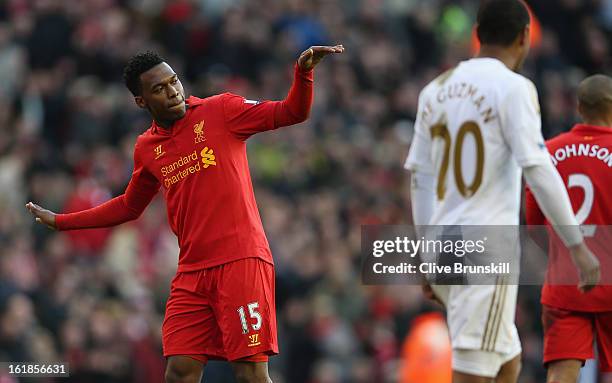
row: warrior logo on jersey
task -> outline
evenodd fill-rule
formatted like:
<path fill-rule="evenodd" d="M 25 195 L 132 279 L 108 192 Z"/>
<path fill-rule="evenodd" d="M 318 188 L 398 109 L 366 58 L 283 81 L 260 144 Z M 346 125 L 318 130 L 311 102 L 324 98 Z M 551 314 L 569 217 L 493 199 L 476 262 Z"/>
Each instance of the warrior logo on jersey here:
<path fill-rule="evenodd" d="M 260 345 L 261 343 L 259 340 L 259 334 L 257 333 L 248 336 L 250 341 L 250 342 L 247 347 L 251 347 Z"/>
<path fill-rule="evenodd" d="M 157 159 L 164 155 L 165 153 L 162 148 L 162 146 L 161 144 L 154 148 L 155 154 L 155 159 Z"/>
<path fill-rule="evenodd" d="M 195 140 L 194 140 L 196 144 L 206 141 L 206 139 L 204 135 L 204 122 L 203 120 L 198 123 L 194 124 L 194 132 L 196 136 L 195 135 Z"/>

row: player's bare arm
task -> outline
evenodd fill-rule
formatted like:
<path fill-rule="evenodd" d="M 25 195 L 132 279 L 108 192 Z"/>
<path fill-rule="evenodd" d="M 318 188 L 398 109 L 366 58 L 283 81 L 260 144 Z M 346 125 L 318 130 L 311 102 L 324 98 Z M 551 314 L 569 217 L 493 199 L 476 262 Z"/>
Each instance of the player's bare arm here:
<path fill-rule="evenodd" d="M 35 218 L 36 222 L 40 223 L 45 225 L 51 229 L 55 230 L 57 229 L 56 224 L 56 214 L 49 210 L 43 208 L 38 205 L 31 202 L 28 202 L 25 206 Z"/>
<path fill-rule="evenodd" d="M 344 49 L 343 45 L 336 45 L 334 46 L 312 46 L 303 52 L 301 54 L 298 59 L 298 64 L 300 69 L 308 71 L 313 69 L 324 57 L 328 55 L 333 54 L 343 53 Z"/>
<path fill-rule="evenodd" d="M 580 281 L 578 287 L 579 290 L 583 292 L 587 292 L 593 289 L 599 283 L 601 271 L 600 270 L 600 263 L 598 259 L 589 249 L 584 242 L 569 248 L 571 257 L 579 272 Z"/>

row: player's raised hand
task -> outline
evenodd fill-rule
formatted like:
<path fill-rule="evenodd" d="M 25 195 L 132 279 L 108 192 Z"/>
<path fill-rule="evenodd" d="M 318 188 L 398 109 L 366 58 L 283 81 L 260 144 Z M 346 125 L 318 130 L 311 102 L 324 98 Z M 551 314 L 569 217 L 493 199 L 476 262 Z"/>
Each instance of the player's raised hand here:
<path fill-rule="evenodd" d="M 57 229 L 55 216 L 56 214 L 35 204 L 29 201 L 25 206 L 35 218 L 38 223 L 44 224 L 51 229 L 55 230 Z"/>
<path fill-rule="evenodd" d="M 298 63 L 299 67 L 303 70 L 310 70 L 314 68 L 324 57 L 330 54 L 335 54 L 344 52 L 344 48 L 343 45 L 336 45 L 334 46 L 312 46 L 303 52 L 298 59 Z"/>
<path fill-rule="evenodd" d="M 594 288 L 600 282 L 600 265 L 599 261 L 583 242 L 576 246 L 570 247 L 570 253 L 573 261 L 578 268 L 580 280 L 578 287 L 579 290 L 583 292 L 587 292 Z"/>

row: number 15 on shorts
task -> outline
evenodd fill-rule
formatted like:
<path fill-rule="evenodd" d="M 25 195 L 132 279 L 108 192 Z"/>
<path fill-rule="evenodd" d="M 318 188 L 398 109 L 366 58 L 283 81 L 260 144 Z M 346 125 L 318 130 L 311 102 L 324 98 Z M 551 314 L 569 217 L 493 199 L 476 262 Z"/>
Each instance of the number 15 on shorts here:
<path fill-rule="evenodd" d="M 262 315 L 256 310 L 259 308 L 259 304 L 256 300 L 256 302 L 251 302 L 246 305 L 248 311 L 249 319 L 248 321 L 246 314 L 244 306 L 240 306 L 237 310 L 241 322 L 242 328 L 242 333 L 246 335 L 249 331 L 249 323 L 254 331 L 260 330 L 262 323 Z"/>

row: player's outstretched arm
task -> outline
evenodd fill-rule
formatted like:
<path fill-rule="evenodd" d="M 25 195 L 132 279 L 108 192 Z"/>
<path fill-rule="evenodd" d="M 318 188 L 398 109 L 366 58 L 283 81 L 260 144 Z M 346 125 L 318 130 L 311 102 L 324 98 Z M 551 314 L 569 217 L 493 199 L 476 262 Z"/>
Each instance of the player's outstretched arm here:
<path fill-rule="evenodd" d="M 338 54 L 344 52 L 344 48 L 341 44 L 334 46 L 313 46 L 301 53 L 295 65 L 294 80 L 286 98 L 281 101 L 252 101 L 240 96 L 226 93 L 223 98 L 223 112 L 225 116 L 226 126 L 235 137 L 244 141 L 254 134 L 300 123 L 306 120 L 309 116 L 313 98 L 314 67 L 325 57 L 332 54 Z"/>
<path fill-rule="evenodd" d="M 313 69 L 325 56 L 344 52 L 344 48 L 341 44 L 334 46 L 313 46 L 302 52 L 297 61 L 297 66 L 294 80 L 286 99 L 276 104 L 274 114 L 274 125 L 277 127 L 287 126 L 303 122 L 308 118 L 312 104 L 313 98 Z"/>
<path fill-rule="evenodd" d="M 300 69 L 304 71 L 309 71 L 313 69 L 324 57 L 331 54 L 335 54 L 344 52 L 344 47 L 340 44 L 341 45 L 329 46 L 312 46 L 303 52 L 301 54 L 298 59 L 298 64 Z"/>
<path fill-rule="evenodd" d="M 126 202 L 126 194 L 119 196 L 93 208 L 66 214 L 58 214 L 43 208 L 31 202 L 26 203 L 26 207 L 36 219 L 36 222 L 43 224 L 52 229 L 57 230 L 70 230 L 94 228 L 109 227 L 118 225 L 135 219 L 139 217 L 154 195 L 155 193 L 150 197 L 143 199 L 134 206 L 129 206 Z"/>
<path fill-rule="evenodd" d="M 31 202 L 28 202 L 25 206 L 35 218 L 36 222 L 43 224 L 50 228 L 50 229 L 57 230 L 56 223 L 56 213 L 49 210 L 43 208 L 38 205 Z"/>
<path fill-rule="evenodd" d="M 160 188 L 158 180 L 145 169 L 138 155 L 137 144 L 134 153 L 134 170 L 124 194 L 114 198 L 98 206 L 77 212 L 64 214 L 57 214 L 30 202 L 25 206 L 35 217 L 37 222 L 57 230 L 69 230 L 108 227 L 118 225 L 138 218 L 146 208 Z"/>

